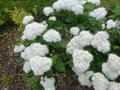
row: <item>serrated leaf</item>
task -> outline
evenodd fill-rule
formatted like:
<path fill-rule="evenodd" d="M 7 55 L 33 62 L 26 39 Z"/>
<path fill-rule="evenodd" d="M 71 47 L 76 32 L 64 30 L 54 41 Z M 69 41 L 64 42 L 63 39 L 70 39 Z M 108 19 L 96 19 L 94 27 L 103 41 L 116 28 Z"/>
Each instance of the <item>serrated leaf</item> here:
<path fill-rule="evenodd" d="M 60 72 L 65 72 L 65 66 L 63 62 L 57 62 L 54 66 L 55 69 Z"/>

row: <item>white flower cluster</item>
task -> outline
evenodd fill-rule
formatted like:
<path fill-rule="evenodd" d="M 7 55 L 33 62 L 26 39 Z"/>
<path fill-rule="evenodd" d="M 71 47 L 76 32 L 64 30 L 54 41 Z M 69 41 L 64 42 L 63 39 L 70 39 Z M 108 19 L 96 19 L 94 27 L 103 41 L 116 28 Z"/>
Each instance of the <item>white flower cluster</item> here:
<path fill-rule="evenodd" d="M 103 31 L 98 31 L 100 32 L 97 32 L 96 36 L 95 34 L 91 43 L 91 44 L 95 49 L 96 47 L 98 51 L 105 53 L 109 51 L 110 51 L 110 44 L 108 40 L 109 36 L 107 32 Z"/>
<path fill-rule="evenodd" d="M 85 47 L 86 46 L 90 45 L 93 38 L 93 37 L 92 33 L 91 35 L 89 31 L 81 31 L 79 35 L 74 37 L 74 39 L 73 37 L 69 43 L 68 42 L 67 49 L 67 53 L 72 54 L 75 49 L 81 49 Z"/>
<path fill-rule="evenodd" d="M 45 57 L 35 56 L 31 58 L 30 59 L 29 61 L 31 68 L 36 76 L 41 75 L 42 75 L 49 70 L 50 70 L 50 69 L 52 65 L 52 59 Z"/>
<path fill-rule="evenodd" d="M 80 32 L 78 40 L 78 42 L 82 48 L 86 46 L 89 46 L 90 45 L 93 38 L 93 35 L 88 31 L 83 31 L 81 32 Z"/>
<path fill-rule="evenodd" d="M 102 66 L 102 70 L 105 75 L 110 79 L 113 80 L 117 78 L 120 74 L 120 57 L 118 57 L 118 56 L 114 54 L 110 54 L 108 60 L 106 64 L 105 62 Z"/>
<path fill-rule="evenodd" d="M 47 16 L 48 16 L 55 11 L 53 9 L 52 7 L 45 7 L 43 10 L 44 14 Z"/>
<path fill-rule="evenodd" d="M 23 19 L 23 24 L 27 24 L 33 20 L 34 20 L 34 17 L 30 15 L 29 16 L 25 16 Z"/>
<path fill-rule="evenodd" d="M 88 0 L 88 2 L 90 2 L 98 6 L 99 4 L 100 6 L 100 0 Z"/>
<path fill-rule="evenodd" d="M 25 73 L 29 73 L 31 69 L 31 67 L 29 61 L 26 61 L 24 64 L 23 69 Z"/>
<path fill-rule="evenodd" d="M 78 27 L 73 27 L 70 29 L 70 33 L 75 36 L 79 34 L 79 30 L 80 31 Z"/>
<path fill-rule="evenodd" d="M 105 78 L 105 76 L 103 74 L 99 73 L 95 73 L 92 77 L 92 81 L 94 89 L 97 90 L 107 90 L 109 84 L 109 80 L 108 82 L 107 78 Z"/>
<path fill-rule="evenodd" d="M 42 76 L 40 84 L 44 87 L 45 90 L 55 90 L 55 84 L 54 86 L 55 80 L 53 77 L 51 78 L 44 77 L 44 79 Z"/>
<path fill-rule="evenodd" d="M 84 72 L 88 70 L 91 62 L 93 60 L 93 56 L 87 51 L 81 50 L 76 49 L 76 51 L 75 49 L 72 56 L 73 58 L 73 63 L 74 65 L 73 70 L 77 71 L 74 69 L 79 69 L 79 72 L 83 73 Z M 78 75 L 80 74 L 76 72 L 77 76 Z"/>
<path fill-rule="evenodd" d="M 35 56 L 39 56 L 44 57 L 47 53 L 48 55 L 49 51 L 46 45 L 43 45 L 39 43 L 32 43 L 30 46 L 25 48 L 24 52 L 21 53 L 21 57 L 26 60 L 28 60 L 33 57 Z"/>
<path fill-rule="evenodd" d="M 16 45 L 15 46 L 14 51 L 15 53 L 19 53 L 23 51 L 25 48 L 26 47 L 22 44 L 18 45 L 20 46 Z"/>
<path fill-rule="evenodd" d="M 110 82 L 109 87 L 108 85 L 108 90 L 120 90 L 120 83 L 114 82 Z"/>
<path fill-rule="evenodd" d="M 84 7 L 82 6 L 87 2 L 84 0 L 79 1 L 81 0 L 73 0 L 75 1 L 71 0 L 60 0 L 56 1 L 53 5 L 53 9 L 57 10 L 58 11 L 62 9 L 65 10 L 71 11 L 75 13 L 76 15 L 84 13 L 83 12 Z"/>
<path fill-rule="evenodd" d="M 69 43 L 68 42 L 66 51 L 68 54 L 72 54 L 75 49 L 82 49 L 79 44 L 78 42 L 78 38 L 80 37 L 76 36 L 75 37 L 71 39 Z"/>
<path fill-rule="evenodd" d="M 111 29 L 116 27 L 116 22 L 111 19 L 107 21 L 106 24 L 107 26 L 106 27 L 107 29 Z"/>
<path fill-rule="evenodd" d="M 49 30 L 43 35 L 43 39 L 47 42 L 57 42 L 61 41 L 61 37 L 59 33 L 60 32 L 55 31 L 57 30 L 51 29 Z"/>
<path fill-rule="evenodd" d="M 53 5 L 53 9 L 57 10 L 58 11 L 62 10 L 60 9 L 71 11 L 73 12 L 77 15 L 82 14 L 84 9 L 83 5 L 87 2 L 90 2 L 96 5 L 99 5 L 100 4 L 100 0 L 60 0 L 56 1 Z"/>
<path fill-rule="evenodd" d="M 78 76 L 78 79 L 81 84 L 81 85 L 91 87 L 92 86 L 92 82 L 90 80 L 90 76 L 91 78 L 94 74 L 94 72 L 92 71 L 88 71 L 84 73 L 83 73 Z"/>
<path fill-rule="evenodd" d="M 91 16 L 95 18 L 97 19 L 95 20 L 103 19 L 107 14 L 107 10 L 106 12 L 105 8 L 101 8 L 103 7 L 99 8 L 98 8 L 93 11 L 89 13 L 89 16 Z"/>
<path fill-rule="evenodd" d="M 56 17 L 54 15 L 52 18 L 51 16 L 48 20 L 56 21 Z"/>
<path fill-rule="evenodd" d="M 45 25 L 42 23 L 33 22 L 33 23 L 26 25 L 25 29 L 23 33 L 22 39 L 25 40 L 25 39 L 29 40 L 33 40 L 37 38 L 37 36 L 39 36 L 44 32 L 47 27 L 47 25 Z"/>

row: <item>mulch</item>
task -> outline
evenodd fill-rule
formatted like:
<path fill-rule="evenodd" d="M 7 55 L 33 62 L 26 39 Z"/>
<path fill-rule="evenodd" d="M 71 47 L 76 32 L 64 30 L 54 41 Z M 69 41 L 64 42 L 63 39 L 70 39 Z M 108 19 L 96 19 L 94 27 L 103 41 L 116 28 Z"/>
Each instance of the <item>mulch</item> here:
<path fill-rule="evenodd" d="M 6 33 L 5 32 L 5 37 L 1 39 L 0 40 L 0 79 L 4 77 L 12 77 L 13 81 L 11 83 L 7 84 L 3 84 L 1 80 L 0 83 L 0 90 L 32 90 L 28 85 L 27 87 L 26 81 L 22 80 L 22 67 L 24 67 L 19 64 L 18 63 L 18 59 L 19 55 L 14 53 L 13 50 L 16 42 L 16 38 L 17 40 L 21 35 L 21 33 L 16 30 L 18 29 L 14 29 L 10 31 Z M 78 81 L 76 76 L 71 79 L 67 78 L 63 75 L 60 75 L 58 79 L 59 81 L 59 86 L 58 84 L 57 90 L 94 90 L 86 87 L 81 86 Z"/>

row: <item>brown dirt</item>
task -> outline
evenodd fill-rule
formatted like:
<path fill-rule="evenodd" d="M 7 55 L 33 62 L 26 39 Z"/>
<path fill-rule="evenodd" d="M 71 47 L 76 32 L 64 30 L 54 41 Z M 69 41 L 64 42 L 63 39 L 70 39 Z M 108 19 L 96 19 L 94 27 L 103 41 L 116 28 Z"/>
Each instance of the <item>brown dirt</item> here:
<path fill-rule="evenodd" d="M 2 78 L 6 76 L 8 77 L 12 77 L 14 81 L 8 84 L 2 84 L 2 81 L 0 81 L 0 90 L 31 90 L 30 87 L 27 86 L 25 81 L 23 80 L 22 79 L 22 71 L 21 73 L 22 66 L 18 64 L 18 59 L 19 55 L 15 54 L 13 51 L 15 45 L 16 39 L 20 37 L 20 32 L 19 32 L 15 29 L 13 30 L 12 30 L 6 33 L 4 38 L 1 40 L 0 41 L 0 78 Z M 58 81 L 59 79 L 59 84 L 57 88 L 57 90 L 94 90 L 89 88 L 85 87 L 82 87 L 79 83 L 76 76 L 71 79 L 66 78 L 64 75 L 60 75 L 62 76 L 59 76 Z"/>
<path fill-rule="evenodd" d="M 21 66 L 17 63 L 18 57 L 18 55 L 13 52 L 14 47 L 16 40 L 16 39 L 20 37 L 20 32 L 19 32 L 15 29 L 13 30 L 12 30 L 6 33 L 4 38 L 0 41 L 0 78 L 7 77 L 12 77 L 13 81 L 14 80 L 13 82 L 8 84 L 9 85 L 4 84 L 3 85 L 1 81 L 0 84 L 0 89 L 3 90 L 25 90 L 25 89 L 29 90 L 29 87 L 27 87 L 25 81 L 22 80 L 22 71 L 21 73 L 22 66 Z"/>

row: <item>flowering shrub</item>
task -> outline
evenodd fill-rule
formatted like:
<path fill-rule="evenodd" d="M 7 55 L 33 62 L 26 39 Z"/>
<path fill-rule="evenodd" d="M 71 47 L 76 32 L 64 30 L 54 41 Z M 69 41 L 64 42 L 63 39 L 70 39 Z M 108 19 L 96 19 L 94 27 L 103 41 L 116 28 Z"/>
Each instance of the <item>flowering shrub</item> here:
<path fill-rule="evenodd" d="M 120 47 L 119 32 L 113 34 L 108 31 L 116 30 L 119 31 L 120 23 L 118 20 L 114 20 L 109 18 L 109 14 L 105 8 L 100 6 L 100 0 L 59 0 L 54 3 L 52 7 L 45 7 L 43 11 L 48 18 L 49 19 L 41 22 L 35 22 L 31 20 L 35 19 L 31 16 L 25 16 L 22 23 L 26 24 L 22 37 L 18 40 L 14 50 L 17 53 L 21 53 L 21 58 L 25 59 L 23 69 L 27 74 L 25 74 L 29 79 L 31 81 L 30 85 L 32 85 L 35 90 L 40 86 L 39 83 L 47 90 L 55 90 L 55 86 L 57 85 L 57 79 L 56 74 L 64 74 L 68 77 L 72 77 L 75 73 L 78 77 L 79 82 L 83 85 L 90 87 L 93 86 L 95 90 L 120 90 L 120 76 L 119 78 L 120 72 Z M 35 81 L 30 79 L 35 78 Z"/>

